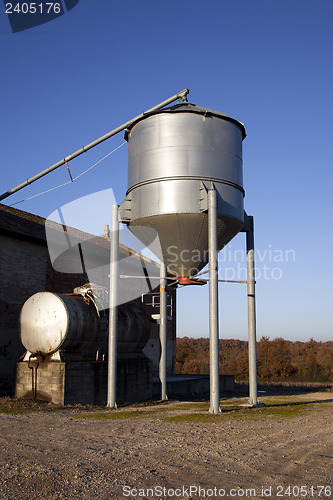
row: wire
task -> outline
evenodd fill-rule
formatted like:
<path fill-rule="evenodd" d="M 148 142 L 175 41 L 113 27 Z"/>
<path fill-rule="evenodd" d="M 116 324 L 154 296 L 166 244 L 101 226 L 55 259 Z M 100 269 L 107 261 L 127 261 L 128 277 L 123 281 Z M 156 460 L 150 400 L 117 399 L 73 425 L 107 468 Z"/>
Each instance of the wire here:
<path fill-rule="evenodd" d="M 17 202 L 16 202 L 9 206 L 11 207 L 34 198 L 47 193 L 64 186 L 70 184 L 85 174 L 113 153 L 119 149 L 124 145 L 127 144 L 125 140 L 123 143 L 116 148 L 87 169 L 71 180 L 59 185 L 42 192 Z"/>
<path fill-rule="evenodd" d="M 209 270 L 199 273 L 196 274 L 192 277 L 194 278 L 200 276 L 209 272 Z"/>

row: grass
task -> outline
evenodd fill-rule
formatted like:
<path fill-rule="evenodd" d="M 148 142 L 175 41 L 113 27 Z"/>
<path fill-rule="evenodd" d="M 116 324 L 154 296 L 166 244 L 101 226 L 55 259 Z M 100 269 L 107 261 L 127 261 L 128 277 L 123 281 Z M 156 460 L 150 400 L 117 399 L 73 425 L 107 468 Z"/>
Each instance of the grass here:
<path fill-rule="evenodd" d="M 7 408 L 0 408 L 0 414 L 13 415 L 17 415 L 30 413 L 35 410 L 19 408 L 16 409 L 12 408 L 13 409 Z"/>
<path fill-rule="evenodd" d="M 213 414 L 206 412 L 197 412 L 185 413 L 163 417 L 161 419 L 167 422 L 192 423 L 216 423 L 222 420 L 239 420 L 243 421 L 252 420 L 260 420 L 268 418 L 288 418 L 300 416 L 307 410 L 310 410 L 304 406 L 306 405 L 299 405 L 295 406 L 291 405 L 280 405 L 276 406 L 269 406 L 254 408 L 233 407 L 227 408 L 221 408 L 222 412 L 218 414 Z"/>
<path fill-rule="evenodd" d="M 0 413 L 11 415 L 29 414 L 37 412 L 50 413 L 82 419 L 105 420 L 148 418 L 165 422 L 186 423 L 214 423 L 225 421 L 240 420 L 240 421 L 299 417 L 312 409 L 321 407 L 316 403 L 324 403 L 326 401 L 300 400 L 297 395 L 291 396 L 281 395 L 277 396 L 265 396 L 259 399 L 266 406 L 254 407 L 247 407 L 247 398 L 239 398 L 221 399 L 221 414 L 209 414 L 209 402 L 155 402 L 149 405 L 130 405 L 114 410 L 98 407 L 77 405 L 67 406 L 55 405 L 47 402 L 39 401 L 21 400 L 14 398 L 0 398 Z"/>
<path fill-rule="evenodd" d="M 269 406 L 265 408 L 266 412 L 266 415 L 269 415 L 282 418 L 282 417 L 286 417 L 288 418 L 298 416 L 302 414 L 306 411 L 306 409 L 305 405 L 301 405 L 294 406 L 290 405 L 284 406 L 280 406 L 271 407 Z"/>
<path fill-rule="evenodd" d="M 180 410 L 209 410 L 210 404 L 207 402 L 199 402 L 197 403 L 193 402 L 190 402 L 186 403 L 177 403 L 177 406 L 175 406 L 175 409 Z"/>
<path fill-rule="evenodd" d="M 21 399 L 8 397 L 2 397 L 0 400 L 0 413 L 10 415 L 15 415 L 24 414 L 41 411 L 52 411 L 60 409 L 60 405 L 54 405 L 50 403 L 42 401 L 37 401 L 25 399 Z"/>
<path fill-rule="evenodd" d="M 111 411 L 95 412 L 79 414 L 80 415 L 73 415 L 74 418 L 89 419 L 104 420 L 108 420 L 136 418 L 144 416 L 144 412 L 137 410 L 121 411 L 113 410 Z"/>

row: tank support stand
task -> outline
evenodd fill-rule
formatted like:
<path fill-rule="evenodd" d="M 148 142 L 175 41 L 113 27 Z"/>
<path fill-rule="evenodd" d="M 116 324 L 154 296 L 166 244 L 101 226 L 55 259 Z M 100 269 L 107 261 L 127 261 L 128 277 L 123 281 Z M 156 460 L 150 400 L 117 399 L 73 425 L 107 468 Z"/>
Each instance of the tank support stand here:
<path fill-rule="evenodd" d="M 249 404 L 253 406 L 258 405 L 257 388 L 257 365 L 256 342 L 256 317 L 255 294 L 255 273 L 254 250 L 254 227 L 253 216 L 249 216 L 245 214 L 246 249 L 247 251 L 247 285 L 248 307 L 248 345 L 249 367 Z"/>
<path fill-rule="evenodd" d="M 159 375 L 161 387 L 161 400 L 164 401 L 168 399 L 167 396 L 166 372 L 167 360 L 167 303 L 166 280 L 166 267 L 162 261 L 160 263 L 160 323 L 159 327 L 160 335 L 160 352 L 159 371 Z"/>
<path fill-rule="evenodd" d="M 109 329 L 108 352 L 108 376 L 107 399 L 107 406 L 111 408 L 116 408 L 117 370 L 117 341 L 118 319 L 118 296 L 119 274 L 119 209 L 118 205 L 112 205 L 110 253 L 110 270 L 109 315 Z"/>
<path fill-rule="evenodd" d="M 213 183 L 211 188 L 208 192 L 208 239 L 209 261 L 209 338 L 210 366 L 210 413 L 217 413 L 221 412 L 219 402 L 220 397 L 219 384 L 219 324 L 218 301 L 218 255 L 217 232 L 217 194 Z"/>

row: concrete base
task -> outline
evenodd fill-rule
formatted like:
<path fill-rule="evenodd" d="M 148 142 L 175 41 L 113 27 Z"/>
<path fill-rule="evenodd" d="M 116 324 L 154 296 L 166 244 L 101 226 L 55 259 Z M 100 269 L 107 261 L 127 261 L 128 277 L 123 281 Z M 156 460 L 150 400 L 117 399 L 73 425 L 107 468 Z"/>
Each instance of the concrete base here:
<path fill-rule="evenodd" d="M 27 361 L 17 362 L 16 383 L 16 398 L 33 399 L 33 378 L 37 372 L 36 399 L 43 400 L 58 404 L 79 404 L 106 405 L 107 383 L 107 362 L 77 361 L 50 361 L 46 359 L 38 364 L 37 371 L 29 368 Z M 133 354 L 118 358 L 117 387 L 117 403 L 144 401 L 152 398 L 152 388 L 151 361 L 142 354 Z M 36 362 L 31 364 L 36 367 Z"/>
<path fill-rule="evenodd" d="M 167 393 L 168 399 L 179 399 L 181 400 L 195 398 L 209 398 L 210 394 L 210 385 L 209 375 L 179 375 L 174 377 L 167 377 Z M 232 375 L 220 375 L 220 398 L 227 393 L 231 393 L 235 391 L 234 376 Z M 154 398 L 159 398 L 161 393 L 160 386 L 160 382 L 158 378 L 153 378 L 153 394 Z"/>
<path fill-rule="evenodd" d="M 247 408 L 255 408 L 264 407 L 266 406 L 265 403 L 257 402 L 259 403 L 250 403 L 250 402 L 245 404 L 239 405 Z"/>

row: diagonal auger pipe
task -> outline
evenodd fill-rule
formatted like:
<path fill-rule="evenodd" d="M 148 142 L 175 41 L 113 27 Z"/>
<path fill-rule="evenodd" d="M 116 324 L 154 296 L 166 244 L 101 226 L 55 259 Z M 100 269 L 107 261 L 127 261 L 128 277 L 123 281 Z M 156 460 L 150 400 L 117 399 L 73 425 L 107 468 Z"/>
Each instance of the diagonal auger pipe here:
<path fill-rule="evenodd" d="M 85 146 L 61 160 L 15 187 L 0 196 L 0 201 L 10 196 L 28 185 L 32 183 L 75 158 L 111 137 L 115 135 L 128 127 L 138 120 L 142 118 L 146 115 L 160 109 L 178 99 L 187 100 L 186 96 L 190 92 L 187 88 L 169 98 L 132 119 L 112 130 L 106 134 Z"/>

